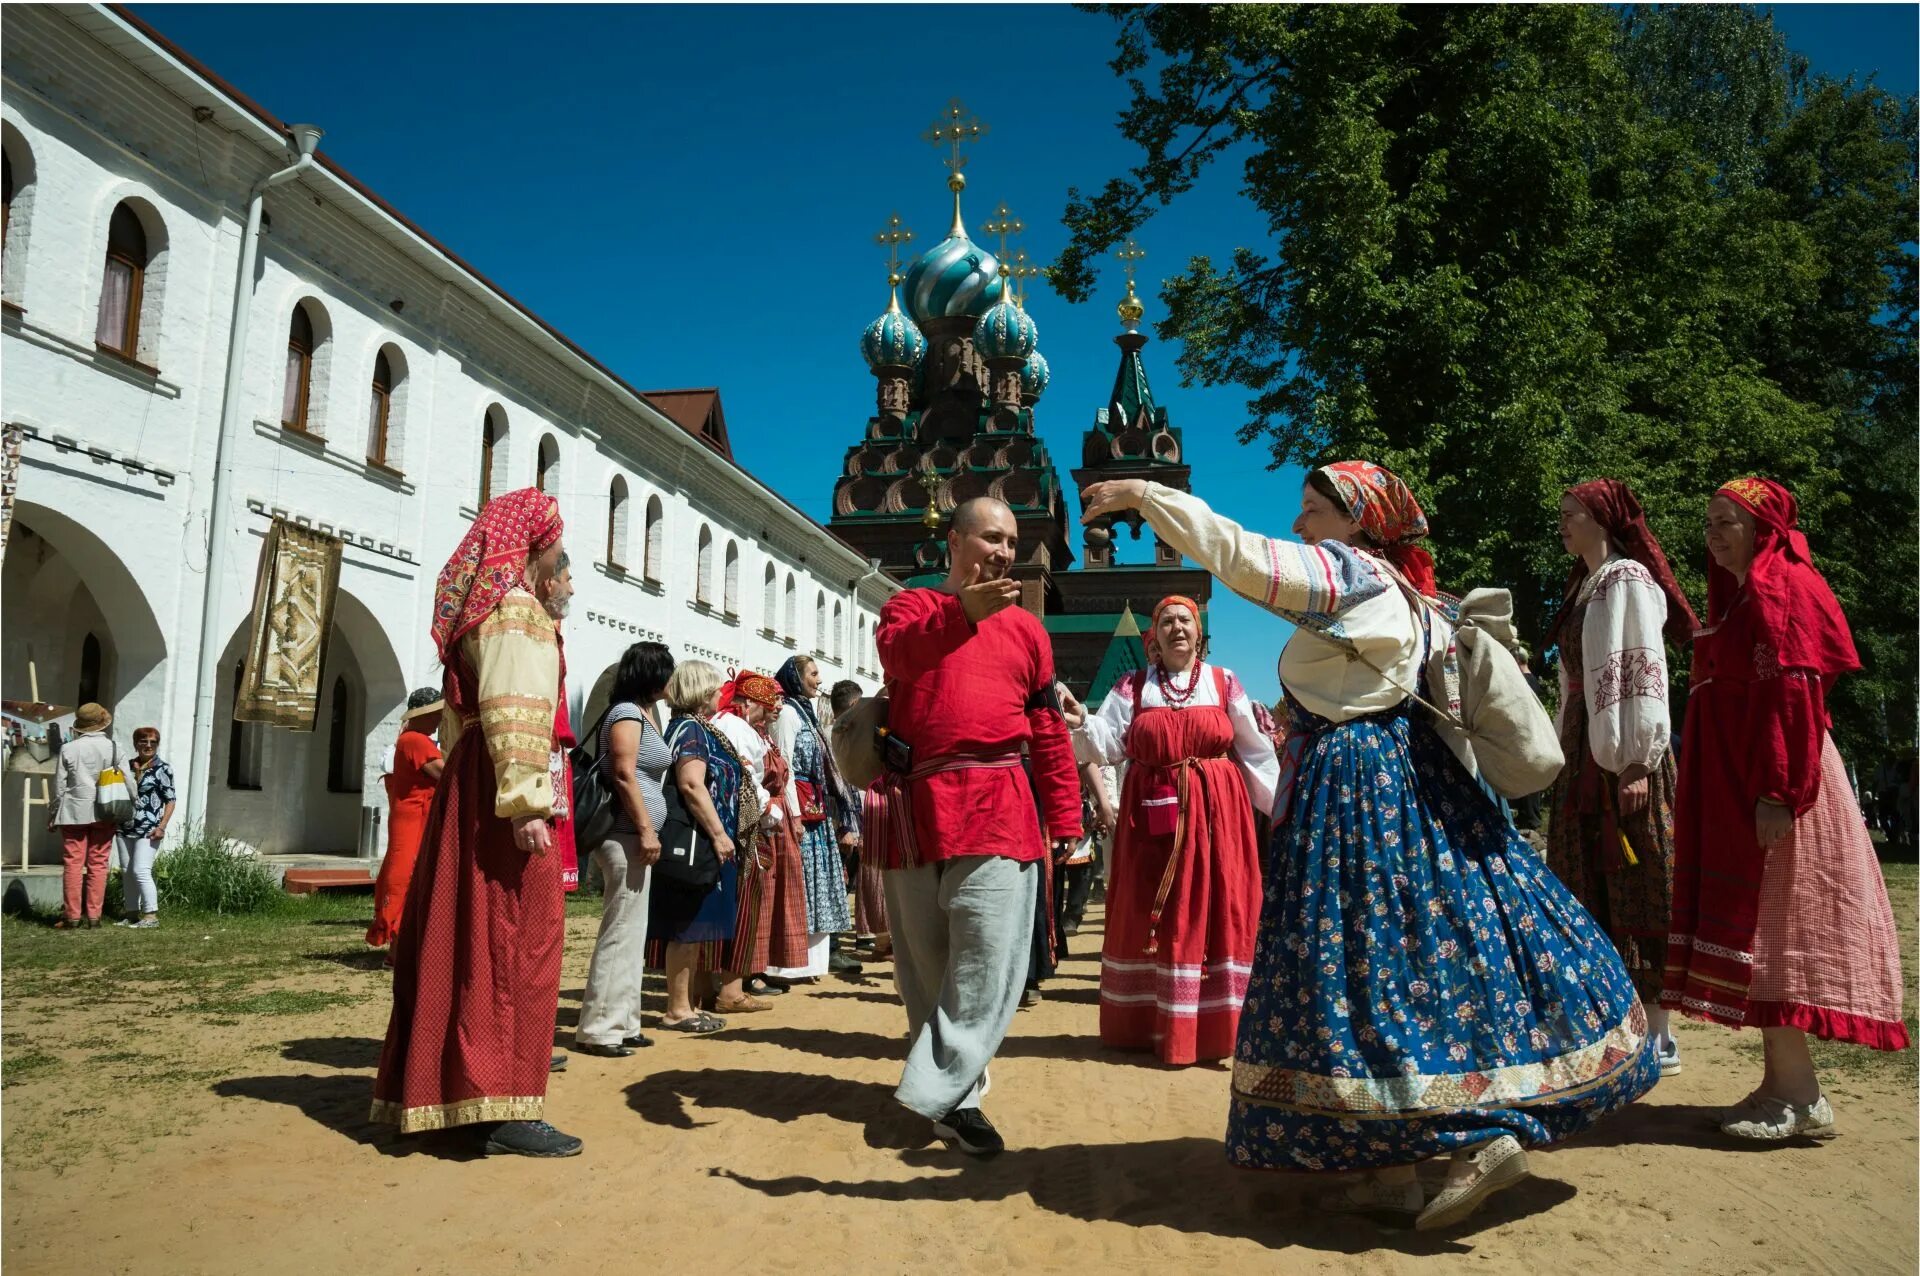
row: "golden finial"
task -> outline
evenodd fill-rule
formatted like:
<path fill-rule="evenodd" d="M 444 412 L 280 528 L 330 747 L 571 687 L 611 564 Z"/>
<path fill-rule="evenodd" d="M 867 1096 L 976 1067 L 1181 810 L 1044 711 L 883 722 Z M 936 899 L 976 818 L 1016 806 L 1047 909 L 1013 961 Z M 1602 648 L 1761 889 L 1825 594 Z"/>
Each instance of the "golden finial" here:
<path fill-rule="evenodd" d="M 900 271 L 900 246 L 913 240 L 913 232 L 905 226 L 899 213 L 895 211 L 891 215 L 885 229 L 874 237 L 876 243 L 885 247 L 888 252 L 888 280 L 890 288 L 890 311 L 898 308 L 897 295 L 895 291 L 904 278 Z"/>
<path fill-rule="evenodd" d="M 1133 238 L 1129 237 L 1124 246 L 1115 255 L 1122 261 L 1127 279 L 1127 295 L 1117 307 L 1117 311 L 1128 331 L 1135 331 L 1144 313 L 1144 307 L 1135 291 L 1134 277 L 1138 261 L 1147 256 Z"/>
<path fill-rule="evenodd" d="M 941 517 L 937 505 L 937 494 L 941 481 L 940 477 L 930 464 L 920 474 L 918 481 L 927 494 L 927 502 L 922 519 L 923 525 L 931 532 L 937 532 L 941 525 Z"/>
<path fill-rule="evenodd" d="M 990 127 L 967 113 L 960 98 L 954 97 L 940 118 L 935 121 L 923 138 L 935 147 L 950 146 L 950 154 L 941 161 L 949 170 L 948 185 L 954 196 L 954 220 L 949 237 L 965 238 L 966 234 L 960 211 L 960 194 L 966 183 L 962 171 L 968 160 L 961 147 L 977 142 L 988 133 Z"/>
<path fill-rule="evenodd" d="M 1027 290 L 1025 280 L 1044 274 L 1043 268 L 1030 264 L 1031 260 L 1024 249 L 1018 249 L 1009 260 L 1003 262 L 1001 274 L 1008 282 L 1009 290 L 1016 304 L 1023 308 Z"/>
<path fill-rule="evenodd" d="M 999 241 L 999 257 L 1003 262 L 1007 260 L 1007 240 L 1010 235 L 1018 235 L 1024 232 L 1024 222 L 1014 217 L 1003 200 L 996 208 L 994 218 L 984 223 L 981 228 L 985 234 L 997 236 Z"/>

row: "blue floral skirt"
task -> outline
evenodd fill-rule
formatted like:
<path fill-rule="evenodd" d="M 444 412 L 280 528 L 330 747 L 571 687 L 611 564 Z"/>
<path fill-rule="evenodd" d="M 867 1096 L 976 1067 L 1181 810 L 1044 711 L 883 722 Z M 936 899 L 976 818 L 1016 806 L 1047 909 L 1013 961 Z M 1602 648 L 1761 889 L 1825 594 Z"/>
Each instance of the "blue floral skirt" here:
<path fill-rule="evenodd" d="M 844 870 L 830 819 L 805 827 L 801 839 L 802 863 L 809 933 L 813 935 L 842 933 L 854 929 Z"/>
<path fill-rule="evenodd" d="M 1349 1170 L 1409 1164 L 1510 1134 L 1531 1146 L 1563 1139 L 1649 1091 L 1659 1074 L 1643 1008 L 1612 944 L 1433 731 L 1401 710 L 1335 725 L 1296 709 L 1295 729 L 1309 731 L 1293 789 L 1291 819 L 1272 835 L 1260 932 L 1237 1043 L 1226 1145 L 1230 1162 L 1252 1169 Z"/>

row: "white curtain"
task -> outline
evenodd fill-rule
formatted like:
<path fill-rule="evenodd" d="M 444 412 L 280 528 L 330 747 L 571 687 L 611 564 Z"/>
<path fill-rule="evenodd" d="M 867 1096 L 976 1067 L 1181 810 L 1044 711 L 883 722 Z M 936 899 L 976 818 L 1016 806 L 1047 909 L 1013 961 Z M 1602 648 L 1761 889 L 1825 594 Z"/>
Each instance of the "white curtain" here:
<path fill-rule="evenodd" d="M 134 350 L 122 350 L 122 344 L 125 339 L 135 271 L 131 265 L 118 259 L 108 258 L 106 265 L 97 321 L 96 339 L 98 343 L 132 356 Z"/>

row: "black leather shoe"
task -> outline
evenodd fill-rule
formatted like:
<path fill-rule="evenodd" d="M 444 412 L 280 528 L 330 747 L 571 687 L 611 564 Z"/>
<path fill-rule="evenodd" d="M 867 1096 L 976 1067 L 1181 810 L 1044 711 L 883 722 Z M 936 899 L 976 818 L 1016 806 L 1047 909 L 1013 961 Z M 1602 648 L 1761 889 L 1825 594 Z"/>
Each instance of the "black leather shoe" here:
<path fill-rule="evenodd" d="M 630 1049 L 645 1048 L 654 1045 L 652 1039 L 640 1033 L 622 1038 L 621 1045 Z"/>
<path fill-rule="evenodd" d="M 783 983 L 776 984 L 763 978 L 748 980 L 743 986 L 751 996 L 762 997 L 784 995 L 790 991 L 789 987 Z"/>
<path fill-rule="evenodd" d="M 580 1153 L 583 1145 L 579 1138 L 562 1133 L 545 1121 L 508 1121 L 499 1125 L 487 1139 L 484 1147 L 485 1155 L 519 1155 L 542 1158 L 571 1157 Z"/>
<path fill-rule="evenodd" d="M 608 1058 L 622 1058 L 629 1057 L 635 1052 L 623 1043 L 618 1045 L 607 1045 L 591 1043 L 576 1043 L 570 1048 L 576 1053 Z"/>
<path fill-rule="evenodd" d="M 1005 1147 L 1004 1140 L 979 1108 L 959 1108 L 933 1124 L 935 1135 L 949 1145 L 969 1155 L 984 1158 L 999 1154 Z"/>

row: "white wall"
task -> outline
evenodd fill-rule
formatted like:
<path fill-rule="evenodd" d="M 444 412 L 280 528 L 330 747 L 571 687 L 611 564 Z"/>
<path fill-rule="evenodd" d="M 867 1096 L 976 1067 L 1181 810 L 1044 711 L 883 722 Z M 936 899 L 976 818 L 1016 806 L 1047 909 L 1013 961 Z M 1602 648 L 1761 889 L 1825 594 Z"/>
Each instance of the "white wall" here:
<path fill-rule="evenodd" d="M 163 749 L 184 784 L 189 774 L 203 590 L 216 596 L 213 642 L 235 652 L 249 616 L 260 545 L 274 513 L 345 537 L 335 644 L 362 691 L 367 772 L 359 797 L 325 792 L 324 717 L 317 737 L 271 730 L 261 793 L 224 792 L 230 659 L 223 662 L 204 796 L 229 832 L 269 850 L 333 850 L 351 844 L 359 807 L 384 807 L 377 769 L 409 687 L 440 681 L 428 628 L 435 574 L 468 528 L 479 491 L 482 419 L 496 405 L 508 426 L 494 492 L 533 484 L 539 442 L 550 435 L 559 449 L 556 481 L 578 593 L 565 631 L 573 707 L 634 640 L 665 640 L 677 655 L 770 671 L 795 651 L 814 652 L 814 595 L 842 603 L 841 659 L 822 659 L 826 680 L 855 676 L 870 687 L 870 625 L 890 586 L 883 578 L 850 588 L 866 572 L 851 551 L 740 476 L 546 335 L 329 174 L 274 190 L 252 289 L 238 428 L 227 440 L 230 502 L 213 511 L 211 478 L 226 367 L 229 322 L 247 187 L 285 162 L 253 118 L 197 80 L 191 100 L 216 103 L 216 120 L 195 122 L 183 96 L 156 82 L 186 74 L 152 50 L 111 50 L 87 32 L 119 24 L 103 10 L 5 7 L 1 109 L 18 192 L 5 255 L 0 416 L 27 425 L 17 519 L 36 533 L 49 566 L 5 564 L 0 695 L 23 699 L 26 652 L 67 654 L 89 625 L 110 631 L 117 713 L 162 727 Z M 109 216 L 123 198 L 136 199 L 165 257 L 150 274 L 139 368 L 95 349 L 94 331 Z M 306 440 L 279 426 L 288 323 L 302 298 L 325 312 Z M 395 392 L 388 471 L 366 463 L 368 393 L 376 352 L 390 345 L 406 371 Z M 799 581 L 798 641 L 786 642 L 784 616 L 763 614 L 761 579 L 767 562 Z M 624 573 L 605 564 L 610 482 L 624 476 L 629 500 Z M 658 583 L 643 573 L 646 502 L 657 495 L 664 507 L 665 547 Z M 696 543 L 704 523 L 714 534 L 710 606 L 695 603 Z M 233 537 L 226 578 L 206 581 L 209 527 Z M 728 544 L 739 547 L 738 615 L 722 606 Z M 18 828 L 16 785 L 0 785 L 0 825 Z"/>

